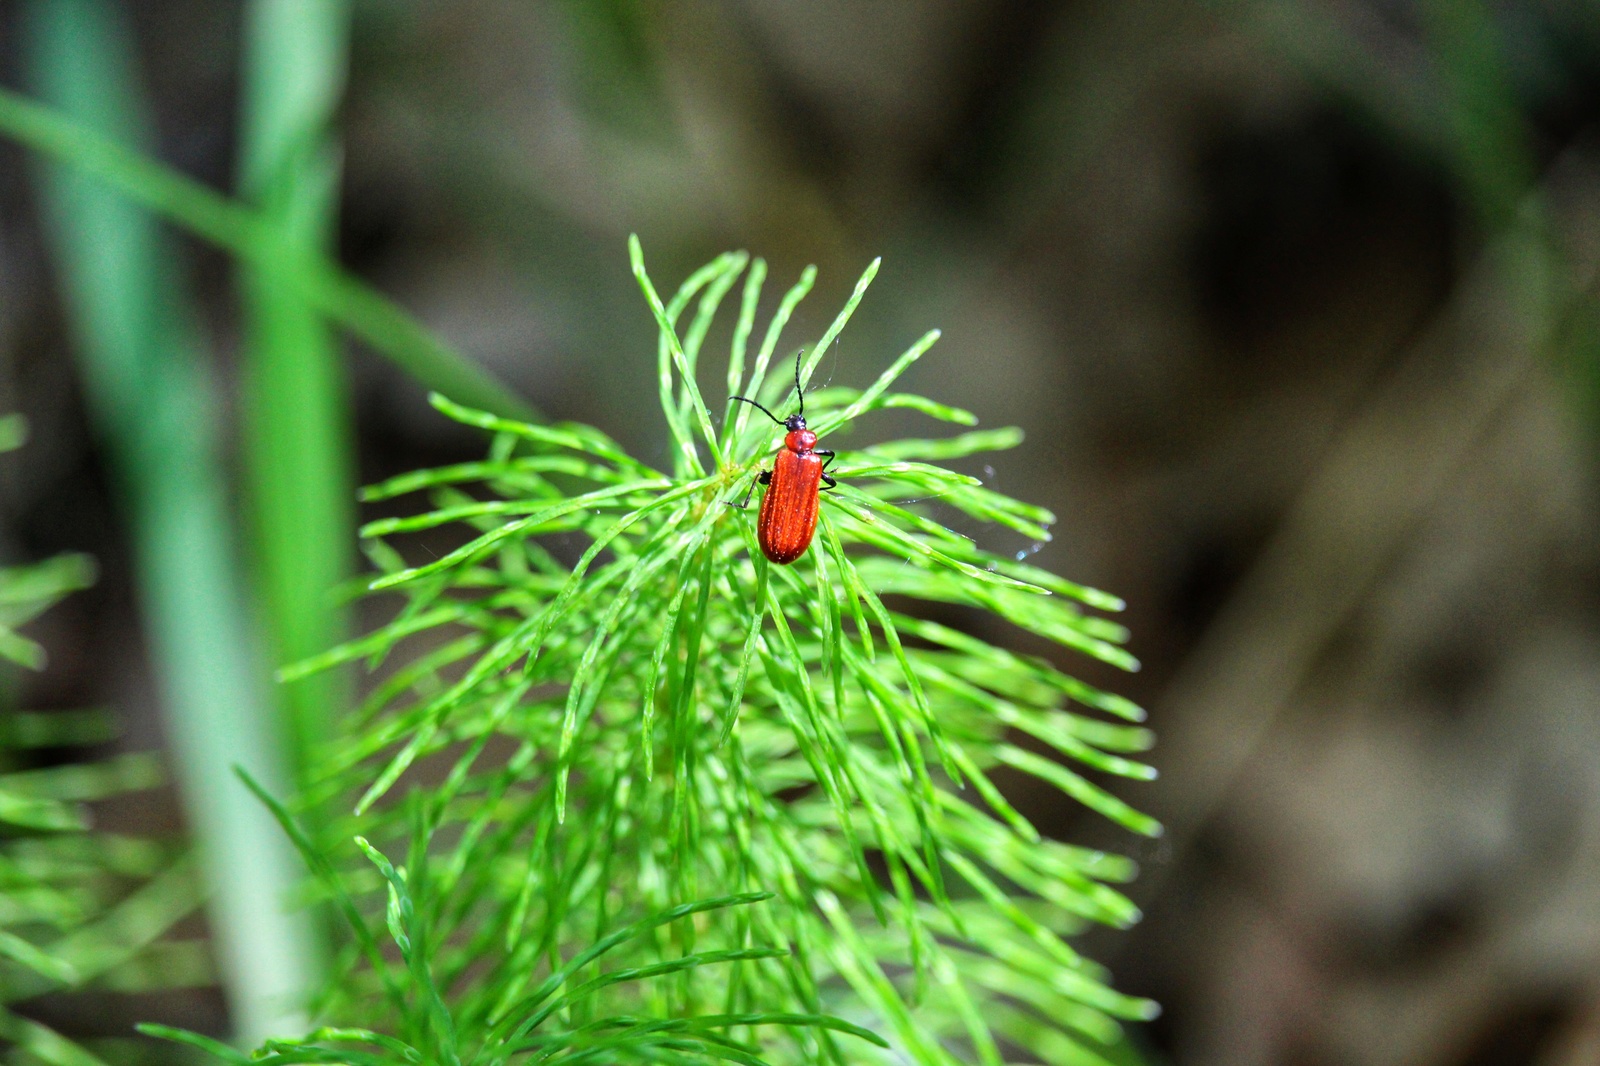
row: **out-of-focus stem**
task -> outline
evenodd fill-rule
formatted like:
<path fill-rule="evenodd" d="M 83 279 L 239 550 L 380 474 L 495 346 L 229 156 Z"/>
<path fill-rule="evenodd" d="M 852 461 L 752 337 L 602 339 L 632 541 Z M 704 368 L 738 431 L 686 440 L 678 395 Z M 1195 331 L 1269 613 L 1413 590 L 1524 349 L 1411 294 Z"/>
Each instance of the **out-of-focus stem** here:
<path fill-rule="evenodd" d="M 148 215 L 96 179 L 67 166 L 41 168 L 46 227 L 66 295 L 83 385 L 95 427 L 111 454 L 134 547 L 141 604 L 181 788 L 209 882 L 211 925 L 238 1041 L 249 1043 L 297 1028 L 299 1003 L 309 984 L 314 955 L 308 922 L 285 911 L 283 898 L 299 878 L 298 863 L 270 816 L 231 774 L 235 762 L 277 788 L 286 781 L 283 743 L 267 714 L 266 673 L 248 625 L 244 579 L 237 562 L 215 389 L 207 371 L 177 258 Z M 43 96 L 80 121 L 122 144 L 150 143 L 127 32 L 115 5 L 99 0 L 37 0 L 27 8 L 27 47 L 33 80 Z"/>
<path fill-rule="evenodd" d="M 345 385 L 335 338 L 292 278 L 310 257 L 328 250 L 336 205 L 339 161 L 329 130 L 344 84 L 349 15 L 346 0 L 255 0 L 246 7 L 239 185 L 244 198 L 257 204 L 279 254 L 245 264 L 242 277 L 246 312 L 245 379 L 246 454 L 258 584 L 263 594 L 271 653 L 280 665 L 326 650 L 345 636 L 345 617 L 332 598 L 334 587 L 350 573 L 355 540 L 354 480 Z M 327 672 L 283 686 L 280 702 L 290 724 L 297 770 L 304 772 L 309 751 L 326 735 L 330 717 L 347 698 L 348 674 Z"/>

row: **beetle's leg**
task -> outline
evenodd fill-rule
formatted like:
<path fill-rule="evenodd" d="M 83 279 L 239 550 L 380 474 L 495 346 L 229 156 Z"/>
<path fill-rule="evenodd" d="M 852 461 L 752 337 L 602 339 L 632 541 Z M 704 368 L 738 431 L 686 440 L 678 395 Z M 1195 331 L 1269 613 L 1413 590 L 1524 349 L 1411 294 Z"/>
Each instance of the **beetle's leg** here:
<path fill-rule="evenodd" d="M 837 480 L 826 473 L 827 468 L 836 457 L 836 453 L 832 450 L 824 449 L 815 449 L 814 454 L 826 457 L 821 468 L 820 477 L 826 487 L 818 491 L 827 491 L 837 487 Z"/>
<path fill-rule="evenodd" d="M 751 496 L 757 484 L 765 486 L 769 484 L 771 479 L 771 471 L 762 470 L 757 479 L 753 480 L 744 498 L 738 504 L 731 501 L 723 501 L 726 505 L 740 509 L 745 509 L 748 505 Z"/>

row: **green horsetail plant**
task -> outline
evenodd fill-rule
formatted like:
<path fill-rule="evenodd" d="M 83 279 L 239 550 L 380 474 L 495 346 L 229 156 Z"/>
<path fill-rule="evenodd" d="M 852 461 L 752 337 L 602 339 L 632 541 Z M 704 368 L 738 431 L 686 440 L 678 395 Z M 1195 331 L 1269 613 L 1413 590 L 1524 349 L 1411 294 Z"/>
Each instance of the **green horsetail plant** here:
<path fill-rule="evenodd" d="M 94 1066 L 100 1058 L 27 1014 L 29 1000 L 85 989 L 131 991 L 209 982 L 212 978 L 202 943 L 168 936 L 173 925 L 199 908 L 201 893 L 192 865 L 181 849 L 160 841 L 93 831 L 87 804 L 156 785 L 161 778 L 155 760 L 147 755 L 127 755 L 89 762 L 39 766 L 33 756 L 41 749 L 82 747 L 111 739 L 109 716 L 89 711 L 29 712 L 6 708 L 0 719 L 0 1045 L 16 1049 L 26 1061 L 71 1066 Z M 96 567 L 87 555 L 63 554 L 40 563 L 0 569 L 0 660 L 35 670 L 45 667 L 45 648 L 15 631 L 67 595 L 92 585 Z M 27 431 L 21 416 L 0 417 L 0 453 L 20 446 Z"/>
<path fill-rule="evenodd" d="M 1044 838 L 990 779 L 1000 768 L 1032 776 L 1141 835 L 1160 829 L 1082 772 L 1148 779 L 1152 771 L 1127 757 L 1152 743 L 1137 707 L 1053 668 L 927 618 L 936 604 L 975 609 L 1114 665 L 1131 667 L 1123 628 L 1095 614 L 1121 602 L 975 544 L 931 518 L 927 500 L 1042 540 L 1053 517 L 933 462 L 1016 445 L 1014 429 L 882 443 L 840 454 L 812 548 L 794 566 L 771 566 L 756 548 L 752 512 L 732 508 L 770 458 L 781 431 L 743 406 L 708 407 L 697 372 L 708 328 L 742 275 L 725 386 L 781 411 L 794 408 L 783 328 L 815 278 L 808 269 L 756 340 L 765 263 L 728 253 L 697 272 L 663 303 L 632 241 L 633 269 L 660 329 L 657 369 L 672 465 L 655 470 L 588 425 L 529 425 L 433 397 L 439 412 L 489 435 L 485 459 L 399 477 L 367 489 L 370 502 L 426 493 L 426 512 L 377 520 L 362 530 L 379 592 L 402 597 L 392 622 L 286 673 L 290 678 L 360 659 L 382 670 L 370 695 L 327 751 L 302 809 L 315 813 L 342 795 L 355 805 L 337 824 L 310 829 L 269 799 L 354 935 L 316 1012 L 329 1028 L 266 1049 L 270 1062 L 453 1063 L 492 1066 L 514 1062 L 1000 1062 L 1020 1051 L 1051 1063 L 1101 1063 L 1123 1020 L 1151 1018 L 1154 1004 L 1117 993 L 1068 940 L 1089 921 L 1125 927 L 1138 912 L 1112 885 L 1133 876 L 1131 860 Z M 970 413 L 890 389 L 939 335 L 920 337 L 866 389 L 825 388 L 806 397 L 810 424 L 822 435 L 892 406 L 970 427 Z M 845 326 L 878 269 L 875 261 L 798 371 L 804 379 Z M 407 536 L 444 527 L 461 531 L 459 547 L 422 559 Z"/>
<path fill-rule="evenodd" d="M 108 715 L 88 711 L 8 712 L 0 723 L 0 1047 L 19 1048 L 21 1062 L 92 1066 L 101 1059 L 30 1015 L 31 1001 L 86 991 L 128 993 L 215 983 L 205 941 L 173 936 L 173 927 L 199 910 L 204 899 L 201 880 L 186 847 L 172 841 L 93 830 L 88 806 L 162 783 L 157 759 L 142 753 L 61 765 L 31 766 L 30 755 L 39 748 L 70 748 L 109 740 L 113 729 Z"/>
<path fill-rule="evenodd" d="M 68 553 L 37 564 L 0 569 L 0 660 L 38 671 L 47 663 L 45 649 L 36 642 L 18 633 L 19 629 L 71 593 L 89 587 L 95 580 L 95 564 L 87 555 Z M 0 454 L 13 451 L 25 444 L 28 434 L 28 422 L 21 414 L 0 415 Z"/>

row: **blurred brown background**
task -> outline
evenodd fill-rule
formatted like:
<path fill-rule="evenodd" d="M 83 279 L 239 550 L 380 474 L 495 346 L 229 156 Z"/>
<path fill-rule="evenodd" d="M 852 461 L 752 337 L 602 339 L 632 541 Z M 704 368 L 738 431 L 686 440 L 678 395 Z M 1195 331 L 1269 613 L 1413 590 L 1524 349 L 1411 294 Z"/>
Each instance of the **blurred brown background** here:
<path fill-rule="evenodd" d="M 1484 5 L 1465 45 L 1453 3 L 877 0 L 414 4 L 366 0 L 356 5 L 343 138 L 340 257 L 552 416 L 595 422 L 650 459 L 664 448 L 649 369 L 655 328 L 626 268 L 625 236 L 636 231 L 664 285 L 728 247 L 766 256 L 780 285 L 814 261 L 822 273 L 800 333 L 817 333 L 871 257 L 885 264 L 860 313 L 819 373 L 860 385 L 927 326 L 945 331 L 906 387 L 1028 431 L 1023 448 L 988 459 L 990 481 L 1061 516 L 1036 563 L 1126 597 L 1141 673 L 1125 678 L 1077 661 L 1066 665 L 1150 707 L 1162 781 L 1119 791 L 1170 826 L 1159 845 L 1139 845 L 1075 810 L 1029 809 L 1054 834 L 1138 854 L 1143 925 L 1090 943 L 1127 991 L 1159 998 L 1167 1013 L 1142 1035 L 1152 1061 L 1198 1066 L 1600 1064 L 1600 650 L 1592 297 L 1600 246 L 1600 6 L 1576 0 Z M 65 346 L 62 315 L 20 153 L 0 151 L 0 398 L 33 420 L 34 444 L 0 479 L 7 552 L 31 558 L 70 548 L 96 554 L 105 577 L 40 624 L 55 661 L 27 692 L 29 705 L 115 705 L 136 747 L 159 743 L 120 524 Z M 228 3 L 127 3 L 158 117 L 161 157 L 211 185 L 232 186 L 238 25 Z M 428 410 L 418 387 L 358 350 L 352 374 L 363 480 L 467 455 L 477 444 Z M 224 256 L 189 247 L 222 380 L 229 383 L 238 322 Z M 204 1026 L 219 1000 L 165 998 L 169 1019 Z M 0 16 L 0 77 L 18 84 L 11 5 Z"/>

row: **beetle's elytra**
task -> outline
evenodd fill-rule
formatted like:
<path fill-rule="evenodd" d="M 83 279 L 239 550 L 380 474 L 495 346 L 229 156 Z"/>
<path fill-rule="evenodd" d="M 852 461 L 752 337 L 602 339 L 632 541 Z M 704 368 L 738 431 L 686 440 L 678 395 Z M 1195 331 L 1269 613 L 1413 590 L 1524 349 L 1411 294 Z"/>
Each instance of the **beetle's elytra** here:
<path fill-rule="evenodd" d="M 818 436 L 807 427 L 804 415 L 804 391 L 800 388 L 799 373 L 802 353 L 797 354 L 795 372 L 800 411 L 786 419 L 780 419 L 754 400 L 738 395 L 729 399 L 750 403 L 787 430 L 783 448 L 776 457 L 773 470 L 760 472 L 757 482 L 767 487 L 760 507 L 757 528 L 758 541 L 764 555 L 775 564 L 788 564 L 802 556 L 813 539 L 818 515 L 819 492 L 835 487 L 837 481 L 826 473 L 826 468 L 836 455 L 832 450 L 815 448 Z M 747 506 L 750 493 L 735 507 Z"/>

